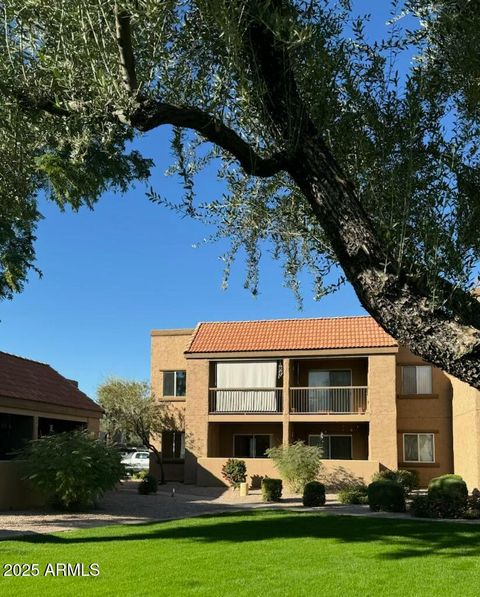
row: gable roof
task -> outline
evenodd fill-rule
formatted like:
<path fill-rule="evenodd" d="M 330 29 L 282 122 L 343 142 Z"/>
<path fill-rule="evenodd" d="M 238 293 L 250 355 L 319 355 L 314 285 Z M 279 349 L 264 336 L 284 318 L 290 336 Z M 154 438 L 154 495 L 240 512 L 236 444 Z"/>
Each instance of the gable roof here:
<path fill-rule="evenodd" d="M 379 326 L 371 316 L 300 319 L 285 319 L 252 321 L 200 323 L 195 330 L 186 354 L 203 353 L 302 350 L 397 347 L 397 342 Z"/>
<path fill-rule="evenodd" d="M 0 396 L 22 399 L 80 409 L 92 411 L 99 413 L 103 412 L 100 406 L 93 401 L 77 387 L 75 382 L 64 377 L 47 364 L 42 363 L 0 351 Z"/>

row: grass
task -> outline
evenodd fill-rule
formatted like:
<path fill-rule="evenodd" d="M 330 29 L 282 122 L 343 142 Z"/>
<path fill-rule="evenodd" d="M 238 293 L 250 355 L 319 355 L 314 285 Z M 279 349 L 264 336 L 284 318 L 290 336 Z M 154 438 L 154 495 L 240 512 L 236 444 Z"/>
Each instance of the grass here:
<path fill-rule="evenodd" d="M 0 596 L 44 595 L 81 596 L 85 595 L 162 596 L 204 595 L 213 596 L 237 595 L 292 596 L 308 596 L 320 593 L 331 596 L 424 596 L 478 595 L 480 572 L 480 527 L 475 525 L 359 517 L 330 516 L 318 514 L 275 511 L 252 511 L 141 525 L 112 526 L 73 532 L 44 535 L 19 536 L 13 540 L 0 542 L 0 562 L 39 563 L 41 572 L 49 562 L 100 563 L 100 577 L 72 577 L 0 578 Z"/>

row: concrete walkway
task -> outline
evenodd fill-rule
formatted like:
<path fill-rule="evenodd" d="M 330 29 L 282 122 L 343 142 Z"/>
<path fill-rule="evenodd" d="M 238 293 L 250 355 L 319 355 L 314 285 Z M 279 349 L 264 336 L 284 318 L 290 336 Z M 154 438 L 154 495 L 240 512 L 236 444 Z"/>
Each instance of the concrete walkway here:
<path fill-rule="evenodd" d="M 367 505 L 343 505 L 338 502 L 335 494 L 327 494 L 327 501 L 325 507 L 313 508 L 304 508 L 298 495 L 286 495 L 280 503 L 266 504 L 261 501 L 260 490 L 252 491 L 247 497 L 240 497 L 238 493 L 230 489 L 216 488 L 206 488 L 173 483 L 160 487 L 158 493 L 146 496 L 137 494 L 137 482 L 130 481 L 123 484 L 119 490 L 108 492 L 104 497 L 98 509 L 89 512 L 67 513 L 44 509 L 38 510 L 0 512 L 0 539 L 13 538 L 17 535 L 29 533 L 48 533 L 115 524 L 132 524 L 174 519 L 255 508 L 282 509 L 305 512 L 312 511 L 338 515 L 344 515 L 413 519 L 409 514 L 378 513 L 370 511 Z M 467 521 L 474 524 L 479 521 Z"/>

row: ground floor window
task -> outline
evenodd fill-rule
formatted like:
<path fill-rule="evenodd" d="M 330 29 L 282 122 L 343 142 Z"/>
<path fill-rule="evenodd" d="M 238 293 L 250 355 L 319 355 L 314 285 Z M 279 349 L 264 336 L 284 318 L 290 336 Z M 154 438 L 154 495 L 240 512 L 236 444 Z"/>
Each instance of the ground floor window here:
<path fill-rule="evenodd" d="M 185 433 L 176 431 L 162 431 L 162 454 L 165 459 L 185 459 Z"/>
<path fill-rule="evenodd" d="M 4 460 L 13 458 L 15 451 L 21 449 L 27 441 L 31 440 L 33 436 L 33 417 L 13 414 L 0 413 L 0 459 Z"/>
<path fill-rule="evenodd" d="M 48 435 L 59 433 L 68 432 L 76 430 L 87 429 L 87 422 L 66 420 L 53 418 L 39 417 L 38 422 L 38 438 Z"/>
<path fill-rule="evenodd" d="M 242 458 L 261 458 L 266 457 L 265 451 L 271 447 L 271 435 L 262 435 L 234 435 L 234 456 Z"/>
<path fill-rule="evenodd" d="M 434 433 L 413 433 L 409 434 L 405 433 L 403 436 L 404 462 L 435 462 L 435 450 Z"/>
<path fill-rule="evenodd" d="M 348 460 L 352 459 L 352 435 L 332 435 L 320 434 L 318 435 L 309 435 L 309 445 L 313 446 L 317 446 L 321 448 L 323 453 L 322 458 L 327 459 L 344 460 Z"/>

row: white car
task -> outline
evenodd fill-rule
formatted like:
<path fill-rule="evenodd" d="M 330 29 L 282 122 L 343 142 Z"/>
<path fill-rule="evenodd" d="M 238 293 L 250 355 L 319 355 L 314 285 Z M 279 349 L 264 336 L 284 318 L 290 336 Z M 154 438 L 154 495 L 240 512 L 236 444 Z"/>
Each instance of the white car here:
<path fill-rule="evenodd" d="M 121 462 L 127 467 L 125 468 L 135 471 L 145 470 L 149 470 L 149 451 L 136 451 L 130 453 L 123 458 Z"/>

